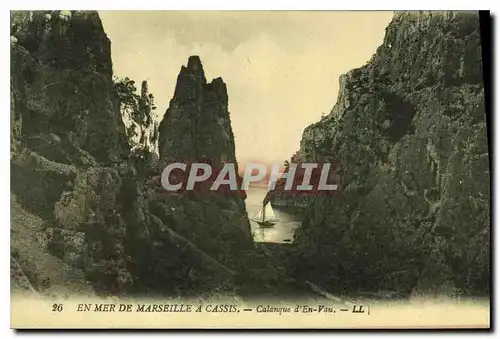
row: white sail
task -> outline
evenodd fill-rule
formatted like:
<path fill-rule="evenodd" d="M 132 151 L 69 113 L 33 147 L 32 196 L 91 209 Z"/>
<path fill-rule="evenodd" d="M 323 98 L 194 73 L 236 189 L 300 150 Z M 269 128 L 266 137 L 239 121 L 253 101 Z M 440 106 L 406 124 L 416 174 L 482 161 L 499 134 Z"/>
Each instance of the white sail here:
<path fill-rule="evenodd" d="M 251 220 L 261 223 L 266 222 L 277 222 L 278 220 L 277 216 L 272 208 L 271 204 L 267 204 L 264 208 L 260 209 L 259 211 Z"/>
<path fill-rule="evenodd" d="M 270 203 L 268 203 L 265 207 L 265 220 L 268 221 L 277 221 L 278 219 Z"/>
<path fill-rule="evenodd" d="M 258 213 L 252 218 L 250 219 L 257 222 L 262 222 L 264 220 L 263 217 L 263 211 L 261 208 Z"/>

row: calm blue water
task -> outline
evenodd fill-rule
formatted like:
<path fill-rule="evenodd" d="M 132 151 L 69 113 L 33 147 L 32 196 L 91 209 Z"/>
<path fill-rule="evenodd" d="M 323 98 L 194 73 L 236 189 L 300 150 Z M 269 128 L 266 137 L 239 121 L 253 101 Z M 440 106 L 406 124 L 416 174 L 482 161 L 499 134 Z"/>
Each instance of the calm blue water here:
<path fill-rule="evenodd" d="M 250 220 L 251 227 L 253 238 L 255 242 L 291 243 L 292 243 L 295 230 L 300 226 L 300 217 L 298 214 L 294 214 L 280 210 L 275 210 L 275 212 L 279 220 L 279 222 L 271 228 L 262 228 L 257 223 Z M 251 186 L 247 192 L 246 207 L 249 218 L 253 217 L 259 211 L 262 206 L 262 202 L 267 192 L 267 188 L 263 187 Z M 286 242 L 287 238 L 291 241 Z"/>

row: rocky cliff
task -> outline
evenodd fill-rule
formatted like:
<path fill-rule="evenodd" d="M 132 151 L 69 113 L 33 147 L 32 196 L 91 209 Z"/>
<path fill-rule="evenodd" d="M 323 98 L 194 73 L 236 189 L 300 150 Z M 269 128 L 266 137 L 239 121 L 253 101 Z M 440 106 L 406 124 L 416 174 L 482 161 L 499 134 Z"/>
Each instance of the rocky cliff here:
<path fill-rule="evenodd" d="M 174 95 L 165 116 L 160 125 L 160 135 L 159 146 L 161 163 L 179 158 L 184 161 L 192 161 L 204 159 L 209 159 L 215 164 L 226 162 L 236 163 L 234 137 L 231 127 L 228 109 L 228 98 L 226 85 L 221 78 L 217 78 L 207 83 L 201 61 L 198 56 L 191 56 L 188 61 L 187 66 L 182 66 L 178 77 Z"/>
<path fill-rule="evenodd" d="M 146 147 L 131 151 L 121 114 L 124 102 L 122 82 L 117 83 L 113 80 L 110 44 L 97 13 L 84 11 L 31 11 L 11 13 L 11 131 L 12 261 L 11 278 L 15 290 L 23 289 L 44 293 L 85 293 L 157 295 L 175 296 L 224 292 L 231 293 L 238 261 L 243 252 L 253 246 L 242 200 L 218 196 L 211 200 L 198 197 L 166 196 L 157 179 L 161 172 L 161 167 Z M 176 150 L 183 154 L 206 154 L 219 159 L 234 158 L 234 143 L 227 111 L 227 96 L 223 82 L 217 79 L 200 87 L 179 84 L 172 102 L 178 109 L 171 107 L 162 125 L 160 154 L 162 159 Z M 175 118 L 200 128 L 179 133 L 182 123 L 174 123 Z M 147 91 L 144 85 L 136 108 L 139 113 Z M 199 59 L 191 58 L 186 71 L 190 72 L 192 62 Z M 125 93 L 131 94 L 126 83 Z M 196 104 L 205 107 L 198 111 Z M 225 130 L 216 129 L 220 124 Z"/>
<path fill-rule="evenodd" d="M 224 163 L 233 163 L 237 172 L 234 140 L 228 108 L 228 98 L 226 86 L 220 77 L 207 84 L 200 57 L 191 55 L 186 66 L 181 67 L 173 97 L 162 121 L 159 126 L 159 172 L 163 170 L 166 164 L 176 162 L 188 163 L 202 161 L 211 164 L 214 172 Z M 239 254 L 254 247 L 243 196 L 197 190 L 195 191 L 184 191 L 179 194 L 167 195 L 167 198 L 162 200 L 163 192 L 159 193 L 159 198 L 152 204 L 155 212 L 163 221 L 172 225 L 176 231 L 192 239 L 196 245 L 205 250 L 230 267 L 237 268 Z M 184 213 L 171 213 L 178 210 L 186 211 Z"/>
<path fill-rule="evenodd" d="M 402 294 L 419 291 L 442 293 L 481 293 L 489 291 L 490 185 L 479 21 L 477 13 L 459 12 L 398 12 L 386 29 L 384 41 L 368 63 L 341 76 L 337 102 L 328 116 L 304 130 L 299 153 L 305 162 L 323 158 L 334 163 L 341 177 L 341 190 L 333 197 L 319 197 L 313 201 L 295 238 L 298 247 L 295 265 L 299 276 L 313 280 L 331 291 L 392 290 Z"/>

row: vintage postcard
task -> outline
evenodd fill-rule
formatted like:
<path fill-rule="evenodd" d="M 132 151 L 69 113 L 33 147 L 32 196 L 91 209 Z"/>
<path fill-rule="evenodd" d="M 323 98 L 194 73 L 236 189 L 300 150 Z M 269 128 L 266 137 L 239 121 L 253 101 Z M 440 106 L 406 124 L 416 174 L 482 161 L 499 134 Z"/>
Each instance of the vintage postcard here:
<path fill-rule="evenodd" d="M 490 90 L 489 12 L 433 11 L 395 12 L 355 11 L 38 11 L 11 11 L 10 49 L 11 295 L 11 327 L 17 329 L 194 329 L 301 329 L 490 328 L 490 159 L 488 137 Z"/>

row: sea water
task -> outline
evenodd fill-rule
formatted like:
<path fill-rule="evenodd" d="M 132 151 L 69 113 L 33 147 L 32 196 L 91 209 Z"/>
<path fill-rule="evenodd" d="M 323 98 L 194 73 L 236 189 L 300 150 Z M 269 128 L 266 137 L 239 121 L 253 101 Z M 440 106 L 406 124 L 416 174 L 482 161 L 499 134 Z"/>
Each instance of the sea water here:
<path fill-rule="evenodd" d="M 262 227 L 257 223 L 251 220 L 250 220 L 252 235 L 255 242 L 289 243 L 293 243 L 293 239 L 295 231 L 300 225 L 301 217 L 298 211 L 278 209 L 274 208 L 274 212 L 279 220 L 273 227 Z M 246 207 L 249 219 L 250 218 L 256 215 L 262 207 L 262 203 L 267 191 L 267 187 L 251 186 L 247 189 Z"/>

